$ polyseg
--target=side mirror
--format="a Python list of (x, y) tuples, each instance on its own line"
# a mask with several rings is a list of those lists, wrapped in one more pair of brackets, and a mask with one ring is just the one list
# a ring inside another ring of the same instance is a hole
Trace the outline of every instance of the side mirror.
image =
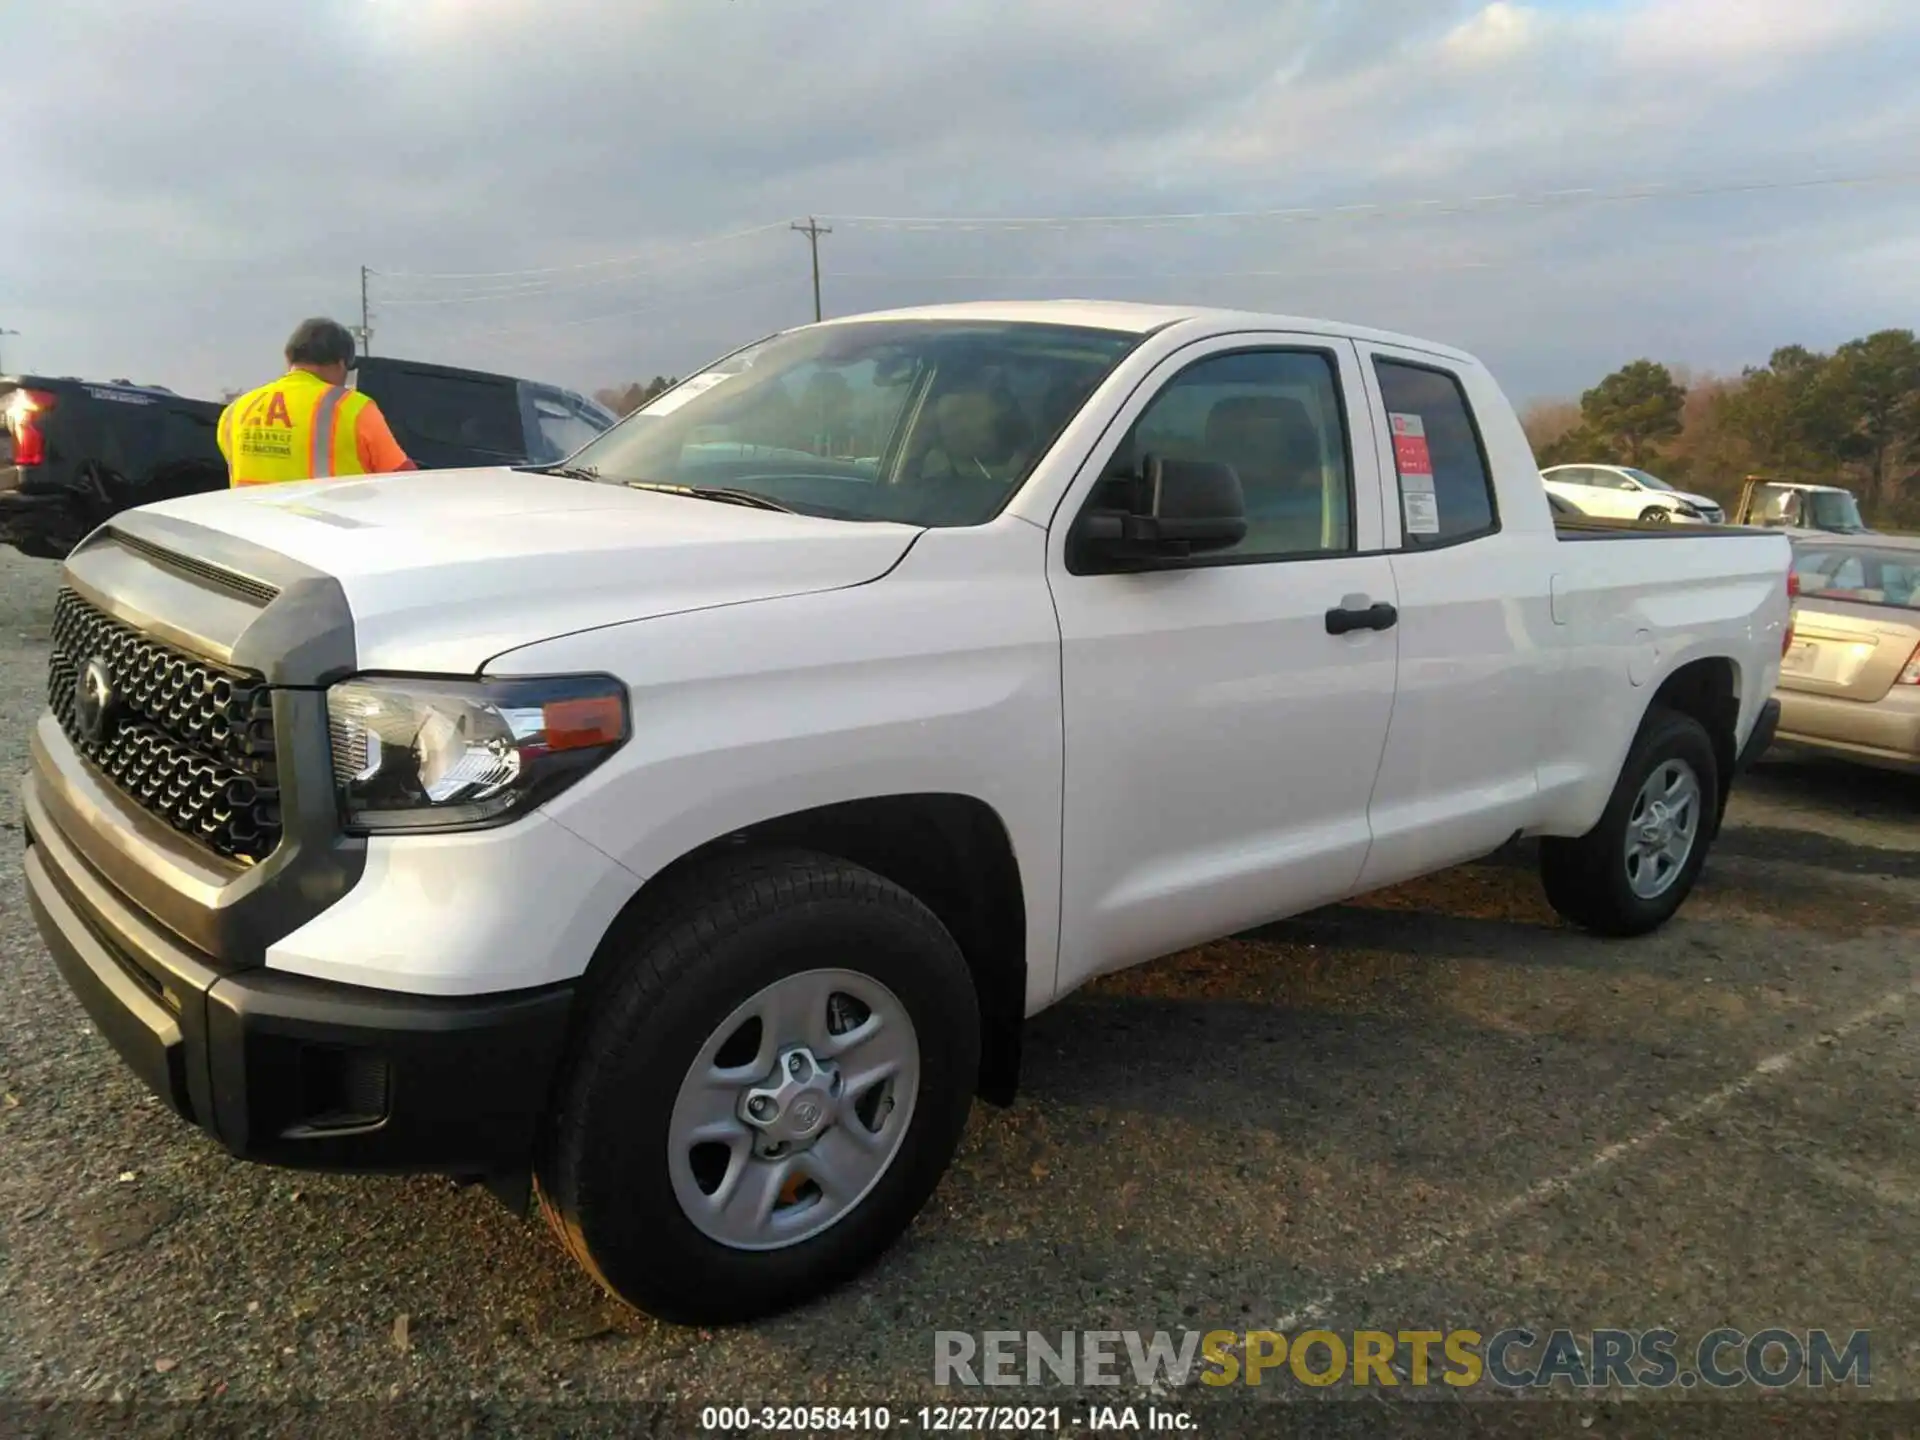
[(1110, 504), (1089, 510), (1082, 521), (1079, 549), (1093, 570), (1150, 569), (1163, 562), (1231, 548), (1245, 538), (1247, 526), (1244, 496), (1238, 474), (1228, 465), (1208, 461), (1173, 459), (1150, 455), (1144, 458), (1140, 475), (1108, 479)]

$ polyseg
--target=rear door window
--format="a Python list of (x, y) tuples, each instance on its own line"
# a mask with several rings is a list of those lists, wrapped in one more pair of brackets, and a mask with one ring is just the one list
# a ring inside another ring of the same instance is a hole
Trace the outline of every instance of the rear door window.
[(404, 449), (409, 439), (512, 457), (525, 455), (520, 410), (515, 386), (511, 381), (438, 374), (429, 371), (382, 368), (375, 383), (364, 387), (380, 407)]
[(1837, 599), (1856, 603), (1920, 609), (1920, 552), (1887, 548), (1831, 549), (1804, 547), (1796, 549), (1794, 567), (1801, 597), (1809, 599)]
[(1499, 527), (1488, 462), (1464, 389), (1455, 375), (1442, 369), (1376, 356), (1374, 363), (1389, 424), (1398, 483), (1404, 548), (1413, 549), (1456, 543), (1496, 532)]

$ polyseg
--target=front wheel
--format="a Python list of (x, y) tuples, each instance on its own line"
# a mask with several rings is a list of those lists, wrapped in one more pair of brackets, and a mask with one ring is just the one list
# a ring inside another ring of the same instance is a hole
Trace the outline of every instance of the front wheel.
[(1629, 753), (1605, 811), (1593, 829), (1578, 839), (1546, 839), (1541, 846), (1541, 874), (1549, 902), (1563, 917), (1598, 934), (1623, 937), (1648, 933), (1668, 921), (1690, 893), (1709, 848), (1718, 814), (1720, 778), (1713, 745), (1705, 728), (1691, 716), (1658, 708), (1648, 718)]
[(783, 1310), (828, 1290), (876, 1259), (912, 1223), (952, 1158), (969, 1111), (979, 1064), (979, 1010), (965, 959), (940, 921), (908, 892), (868, 870), (826, 856), (796, 852), (729, 859), (681, 881), (591, 997), (593, 1012), (577, 1039), (538, 1175), (541, 1203), (557, 1233), (584, 1268), (615, 1296), (663, 1320), (730, 1324)]
[(1649, 506), (1641, 512), (1638, 518), (1642, 523), (1665, 524), (1671, 523), (1673, 513), (1668, 509), (1661, 506)]

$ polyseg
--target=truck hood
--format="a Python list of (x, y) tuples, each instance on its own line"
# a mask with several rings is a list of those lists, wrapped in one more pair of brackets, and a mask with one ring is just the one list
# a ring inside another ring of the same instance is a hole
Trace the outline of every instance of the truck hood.
[(272, 550), (339, 580), (353, 614), (357, 662), (362, 668), (471, 673), (506, 650), (581, 629), (867, 583), (891, 570), (921, 531), (914, 526), (829, 520), (503, 468), (422, 472), (236, 489), (189, 496), (144, 507), (142, 511), (204, 526)]

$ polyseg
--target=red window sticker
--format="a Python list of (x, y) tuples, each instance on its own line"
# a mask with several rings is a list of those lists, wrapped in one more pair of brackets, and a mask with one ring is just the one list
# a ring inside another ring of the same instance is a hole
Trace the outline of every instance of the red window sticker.
[(1432, 465), (1422, 419), (1418, 414), (1389, 413), (1396, 467), (1401, 476), (1432, 476)]
[(1408, 535), (1431, 535), (1439, 533), (1439, 520), (1432, 465), (1422, 419), (1418, 414), (1390, 412), (1389, 417), (1405, 527)]

